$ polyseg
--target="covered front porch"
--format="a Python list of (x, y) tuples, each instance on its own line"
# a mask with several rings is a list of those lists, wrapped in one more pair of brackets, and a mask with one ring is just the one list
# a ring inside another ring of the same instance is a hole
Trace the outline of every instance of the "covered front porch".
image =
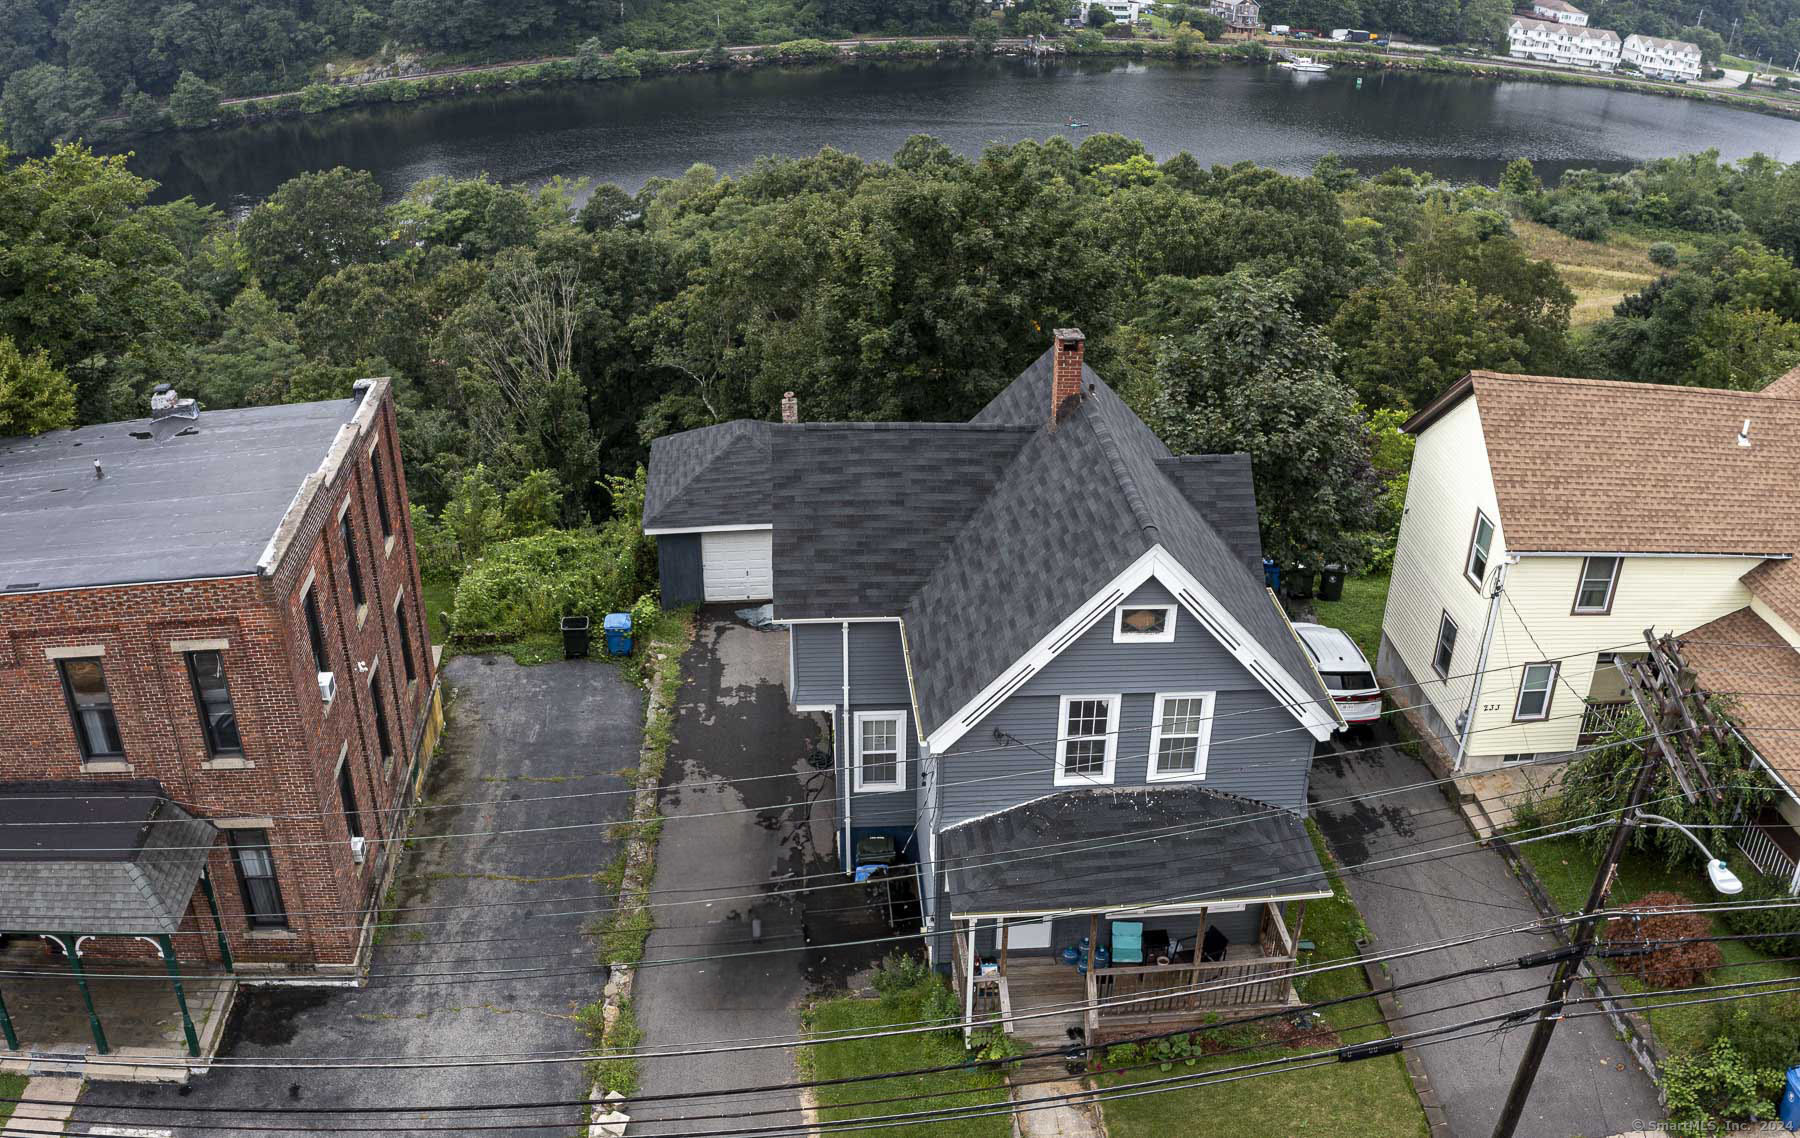
[(1266, 805), (1190, 786), (1070, 790), (948, 828), (940, 836), (949, 900), (949, 959), (968, 1035), (995, 1025), (1035, 1047), (1102, 1043), (1150, 1030), (1176, 1028), (1297, 1005), (1292, 973), (1301, 951), (1305, 901), (1332, 895), (1301, 816)]
[[(189, 955), (197, 955), (196, 937), (214, 944), (228, 972), (233, 962), (206, 867), (218, 830), (167, 799), (154, 780), (0, 784), (0, 943), (0, 1031), (6, 1047), (0, 1069), (25, 1073), (75, 1073), (86, 1077), (184, 1080), (188, 1061), (204, 1062), (216, 1047), (236, 983), (228, 976), (193, 977), (182, 972), (180, 942), (189, 942)], [(211, 927), (182, 929), (197, 892), (204, 897)]]

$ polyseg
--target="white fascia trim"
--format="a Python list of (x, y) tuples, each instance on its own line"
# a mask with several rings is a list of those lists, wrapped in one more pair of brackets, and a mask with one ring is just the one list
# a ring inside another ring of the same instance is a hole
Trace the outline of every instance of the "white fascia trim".
[(833, 704), (817, 704), (813, 705), (795, 705), (794, 710), (800, 713), (820, 713), (835, 714), (837, 706)]
[(1656, 558), (1705, 559), (1734, 559), (1757, 558), (1769, 560), (1788, 560), (1793, 558), (1793, 553), (1775, 553), (1751, 551), (1726, 553), (1710, 552), (1650, 552), (1588, 551), (1542, 551), (1508, 550), (1508, 555), (1517, 558), (1580, 558), (1603, 557), (1649, 559)]
[(1211, 902), (1184, 901), (1165, 905), (1132, 906), (1127, 903), (1114, 903), (1085, 907), (1068, 907), (1052, 909), (1014, 910), (952, 911), (948, 916), (954, 920), (1024, 917), (1047, 918), (1095, 914), (1168, 915), (1197, 914), (1201, 909), (1223, 906), (1241, 906), (1327, 898), (1334, 895), (1330, 890), (1243, 897), (1223, 897)]
[(840, 617), (818, 618), (776, 618), (772, 623), (784, 625), (815, 624), (841, 625), (847, 623), (882, 623), (886, 622), (899, 623), (900, 617), (879, 616), (881, 617)]
[(1242, 628), (1207, 589), (1159, 544), (1148, 550), (1053, 629), (928, 736), (927, 742), (932, 752), (940, 755), (949, 749), (1004, 698), (1038, 672), (1145, 582), (1155, 577), (1176, 596), (1181, 605), (1229, 651), (1319, 742), (1328, 739), (1338, 725), (1335, 712), (1305, 697), (1306, 689)]
[(769, 531), (774, 528), (769, 522), (759, 524), (737, 524), (702, 526), (684, 526), (645, 528), (643, 531), (646, 536), (654, 536), (727, 532)]

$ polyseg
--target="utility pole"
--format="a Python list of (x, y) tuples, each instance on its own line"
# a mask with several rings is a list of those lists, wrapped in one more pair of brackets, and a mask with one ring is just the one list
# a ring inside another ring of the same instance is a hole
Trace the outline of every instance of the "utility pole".
[[(1676, 643), (1669, 637), (1657, 638), (1649, 628), (1644, 632), (1651, 658), (1619, 665), (1627, 686), (1652, 735), (1655, 750), (1638, 743), (1641, 757), (1627, 800), (1617, 820), (1569, 950), (1553, 971), (1548, 993), (1494, 1130), (1492, 1138), (1511, 1138), (1522, 1115), (1534, 1081), (1562, 1012), (1567, 992), (1597, 938), (1601, 911), (1616, 878), (1618, 864), (1659, 767), (1658, 759), (1667, 764), (1690, 800), (1698, 796), (1692, 788), (1695, 781), (1713, 790), (1692, 743), (1697, 719), (1710, 717), (1710, 707), (1701, 712), (1689, 704), (1705, 707), (1705, 697), (1694, 687)], [(1690, 763), (1699, 770), (1696, 775), (1683, 768)]]

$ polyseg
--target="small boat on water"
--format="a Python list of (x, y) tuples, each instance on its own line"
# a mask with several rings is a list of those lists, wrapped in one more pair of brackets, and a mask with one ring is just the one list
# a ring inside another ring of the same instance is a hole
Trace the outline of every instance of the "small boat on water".
[(1311, 57), (1303, 55), (1297, 55), (1289, 59), (1281, 60), (1278, 64), (1279, 68), (1301, 73), (1321, 73), (1329, 70), (1329, 64), (1322, 63)]

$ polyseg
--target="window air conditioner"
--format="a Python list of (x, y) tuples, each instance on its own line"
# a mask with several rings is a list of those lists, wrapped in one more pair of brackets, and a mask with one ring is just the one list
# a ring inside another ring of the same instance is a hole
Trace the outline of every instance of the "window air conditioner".
[(337, 687), (334, 672), (323, 671), (316, 674), (321, 698), (329, 704), (335, 697)]
[(360, 864), (365, 860), (366, 841), (362, 835), (350, 837), (350, 844), (354, 862)]

